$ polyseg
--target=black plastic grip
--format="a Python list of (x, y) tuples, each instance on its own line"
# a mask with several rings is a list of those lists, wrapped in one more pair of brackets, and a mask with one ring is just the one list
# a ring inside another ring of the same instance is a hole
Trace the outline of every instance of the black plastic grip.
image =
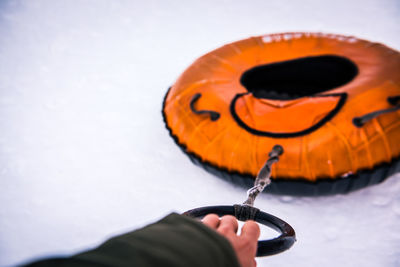
[[(218, 216), (229, 215), (233, 215), (239, 220), (244, 221), (248, 219), (252, 219), (261, 224), (269, 227), (281, 233), (278, 237), (268, 240), (259, 240), (256, 257), (268, 256), (280, 253), (290, 248), (296, 240), (295, 231), (288, 223), (274, 216), (247, 205), (235, 205), (233, 206), (210, 206), (197, 208), (184, 212), (183, 215), (195, 218), (201, 218), (208, 214), (217, 214)], [(243, 217), (243, 210), (247, 210), (245, 213), (249, 214), (252, 218)], [(238, 211), (242, 211), (239, 214)]]

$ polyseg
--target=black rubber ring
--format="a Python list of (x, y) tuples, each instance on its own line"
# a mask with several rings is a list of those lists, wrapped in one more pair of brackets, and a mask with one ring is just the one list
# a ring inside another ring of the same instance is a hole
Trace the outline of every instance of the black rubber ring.
[[(258, 211), (254, 219), (257, 222), (261, 224), (269, 227), (281, 233), (278, 237), (268, 240), (264, 240), (258, 241), (257, 257), (268, 256), (280, 253), (288, 249), (293, 245), (296, 240), (295, 232), (293, 228), (287, 223), (279, 218), (267, 213), (260, 211)], [(205, 207), (202, 207), (189, 210), (182, 214), (194, 218), (201, 218), (208, 214), (216, 214), (219, 216), (227, 215), (231, 215), (235, 216), (235, 210), (234, 206), (209, 206)]]

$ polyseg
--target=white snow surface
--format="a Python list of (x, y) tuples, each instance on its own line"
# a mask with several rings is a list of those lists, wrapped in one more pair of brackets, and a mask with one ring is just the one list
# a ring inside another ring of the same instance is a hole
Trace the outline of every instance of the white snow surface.
[[(174, 143), (164, 126), (161, 114), (161, 105), (167, 89), (196, 58), (224, 44), (252, 36), (289, 31), (306, 31), (344, 34), (383, 43), (395, 49), (400, 50), (400, 2), (396, 0), (374, 0), (230, 1), (94, 0), (36, 0), (16, 1), (0, 0), (0, 266), (13, 266), (45, 256), (67, 255), (93, 247), (110, 237), (148, 224), (173, 211), (180, 212), (199, 206), (241, 203), (245, 198), (246, 190), (218, 178), (193, 165)], [(312, 198), (302, 198), (262, 194), (256, 201), (256, 206), (287, 221), (295, 228), (298, 240), (290, 250), (278, 255), (257, 259), (258, 266), (400, 266), (400, 175), (396, 174), (381, 184), (346, 195)], [(263, 228), (263, 238), (277, 234)]]

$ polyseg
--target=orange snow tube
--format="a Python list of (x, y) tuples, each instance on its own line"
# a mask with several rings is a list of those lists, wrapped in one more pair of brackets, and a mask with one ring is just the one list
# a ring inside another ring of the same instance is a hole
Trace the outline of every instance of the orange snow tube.
[(182, 74), (168, 92), (164, 100), (163, 113), (165, 123), (175, 141), (192, 160), (212, 173), (247, 186), (251, 186), (257, 173), (267, 159), (267, 154), (275, 144), (281, 145), (285, 151), (280, 160), (272, 169), (273, 181), (266, 191), (283, 194), (298, 195), (323, 195), (349, 192), (382, 181), (387, 177), (400, 170), (400, 53), (383, 45), (347, 36), (313, 33), (282, 33), (250, 38), (226, 45), (199, 58)]

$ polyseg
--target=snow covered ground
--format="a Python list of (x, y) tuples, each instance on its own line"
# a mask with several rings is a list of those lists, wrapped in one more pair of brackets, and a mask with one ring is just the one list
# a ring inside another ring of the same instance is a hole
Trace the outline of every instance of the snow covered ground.
[[(0, 266), (11, 266), (44, 256), (70, 254), (96, 245), (110, 236), (130, 230), (156, 220), (172, 211), (182, 212), (198, 206), (239, 203), (245, 199), (245, 190), (217, 178), (193, 165), (172, 141), (164, 127), (160, 111), (163, 97), (167, 89), (190, 63), (201, 55), (226, 43), (260, 34), (291, 31), (318, 31), (351, 35), (386, 44), (400, 50), (400, 4), (399, 0), (273, 1), (190, 1), (134, 0), (130, 1), (82, 0), (36, 0), (16, 1), (0, 0)], [(312, 198), (296, 198), (263, 194), (256, 200), (256, 206), (289, 222), (296, 229), (298, 241), (291, 250), (276, 256), (258, 259), (259, 266), (400, 266), (400, 173), (381, 184), (344, 196)]]

